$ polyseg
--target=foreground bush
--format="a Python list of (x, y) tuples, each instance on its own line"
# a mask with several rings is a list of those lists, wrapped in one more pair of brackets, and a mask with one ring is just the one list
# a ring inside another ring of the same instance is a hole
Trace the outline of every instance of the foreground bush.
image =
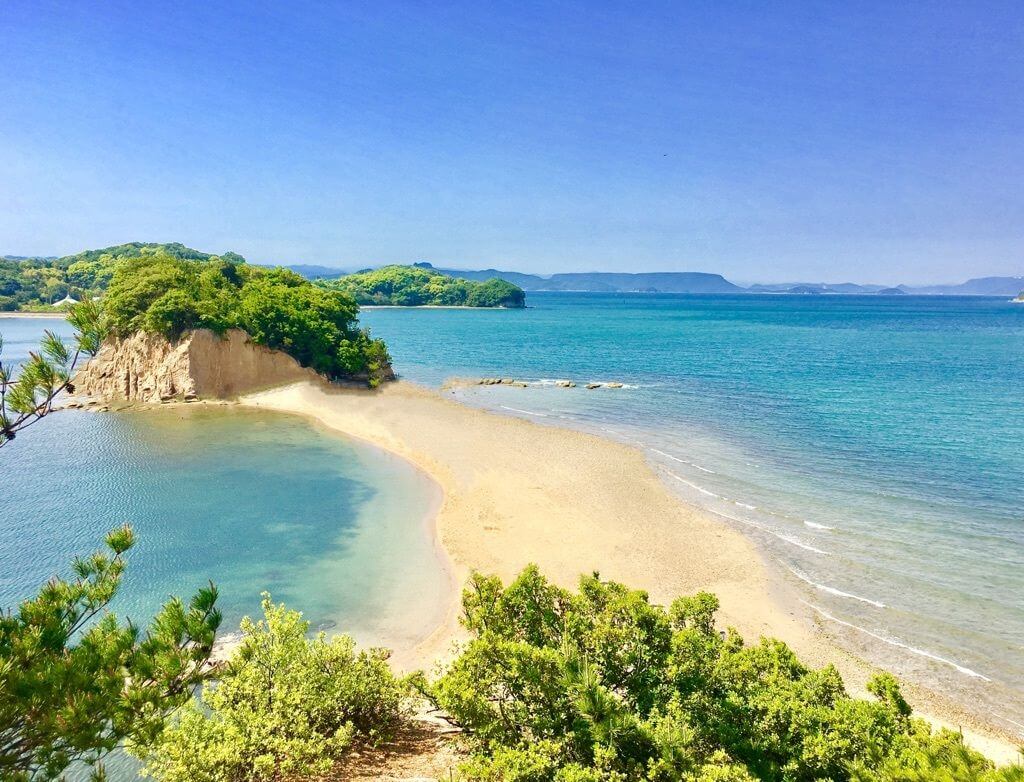
[(152, 746), (131, 748), (145, 763), (145, 774), (170, 782), (225, 782), (229, 780), (272, 780), (323, 775), (355, 743), (375, 742), (392, 734), (402, 718), (406, 684), (393, 676), (381, 651), (356, 652), (352, 639), (342, 635), (327, 641), (322, 633), (312, 640), (307, 639), (308, 625), (298, 613), (273, 604), (265, 594), (262, 606), (266, 618), (256, 623), (247, 618), (242, 623), (243, 639), (218, 684), (205, 687), (201, 704), (190, 703)]
[(476, 750), (463, 772), (466, 779), (508, 782), (624, 782), (628, 780), (720, 782), (842, 780), (885, 780), (889, 782), (975, 780), (986, 782), (1024, 780), (1020, 767), (999, 771), (950, 731), (932, 734), (925, 722), (914, 718), (893, 677), (880, 674), (868, 684), (875, 700), (850, 698), (836, 669), (808, 670), (785, 644), (768, 638), (748, 647), (734, 630), (720, 635), (713, 626), (718, 600), (707, 593), (677, 599), (667, 610), (649, 603), (646, 593), (591, 576), (582, 579), (577, 594), (554, 586), (530, 566), (506, 589), (497, 578), (474, 575), (463, 595), (464, 623), (474, 636), (432, 689), (430, 697), (467, 731)]

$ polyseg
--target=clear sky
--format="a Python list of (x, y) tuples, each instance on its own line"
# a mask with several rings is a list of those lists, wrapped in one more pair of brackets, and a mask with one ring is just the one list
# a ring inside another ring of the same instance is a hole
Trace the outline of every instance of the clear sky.
[(208, 251), (237, 250), (252, 261), (356, 266), (422, 260), (465, 267), (495, 266), (526, 271), (645, 270), (717, 271), (734, 280), (944, 282), (985, 274), (1024, 274), (1024, 4), (1015, 2), (805, 3), (721, 2), (365, 2), (67, 2), (3, 0), (0, 14), (0, 254), (60, 254), (132, 240), (177, 241)]

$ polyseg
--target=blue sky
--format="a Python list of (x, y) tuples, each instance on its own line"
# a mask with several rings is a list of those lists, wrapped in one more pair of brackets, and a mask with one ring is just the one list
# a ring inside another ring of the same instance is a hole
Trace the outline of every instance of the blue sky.
[(60, 254), (132, 240), (179, 241), (207, 251), (235, 250), (253, 261), (355, 266), (421, 260), (466, 267), (496, 266), (536, 272), (599, 270), (704, 270), (739, 280), (925, 282), (1024, 272), (1024, 10), (1020, 3), (508, 2), (418, 3), (99, 3), (5, 0), (0, 12), (0, 253)]

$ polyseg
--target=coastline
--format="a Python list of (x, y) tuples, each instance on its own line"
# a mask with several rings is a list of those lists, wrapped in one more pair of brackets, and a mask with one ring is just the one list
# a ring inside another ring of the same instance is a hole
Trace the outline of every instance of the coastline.
[[(465, 637), (458, 623), (460, 585), (473, 568), (511, 579), (524, 565), (535, 561), (554, 582), (573, 587), (581, 573), (597, 570), (605, 577), (647, 590), (655, 602), (666, 603), (678, 595), (707, 589), (721, 599), (720, 624), (736, 627), (750, 642), (765, 634), (786, 641), (809, 666), (836, 665), (853, 694), (864, 695), (864, 684), (875, 669), (829, 641), (817, 627), (821, 620), (800, 603), (791, 586), (771, 568), (752, 541), (703, 510), (685, 504), (665, 486), (638, 449), (591, 434), (537, 424), (466, 406), (428, 389), (400, 382), (376, 392), (363, 392), (306, 382), (242, 397), (243, 405), (302, 415), (326, 427), (401, 456), (425, 471), (444, 492), (433, 526), (442, 556), (447, 555), (453, 587), (443, 623), (396, 665), (428, 668), (450, 655), (454, 643)], [(936, 724), (961, 729), (971, 744), (1002, 764), (1018, 758), (1017, 747), (1003, 733), (939, 695), (908, 685), (904, 692), (920, 714)]]
[(0, 312), (0, 319), (67, 319), (67, 312), (56, 311), (52, 313), (44, 312)]

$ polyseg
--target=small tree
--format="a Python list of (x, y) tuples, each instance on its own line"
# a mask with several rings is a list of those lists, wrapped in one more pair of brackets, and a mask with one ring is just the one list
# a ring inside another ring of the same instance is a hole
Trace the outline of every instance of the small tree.
[[(71, 308), (68, 318), (76, 330), (74, 353), (52, 331), (45, 331), (40, 352), (31, 352), (27, 361), (16, 370), (0, 361), (0, 448), (14, 440), (17, 432), (33, 424), (51, 412), (56, 398), (64, 391), (73, 392), (72, 376), (82, 356), (92, 356), (99, 350), (104, 334), (99, 308), (94, 302), (86, 300)], [(0, 336), (0, 352), (4, 345)]]
[(202, 707), (192, 702), (153, 745), (132, 746), (130, 750), (146, 762), (145, 774), (167, 782), (218, 782), (222, 780), (272, 780), (314, 777), (328, 772), (353, 744), (372, 742), (390, 735), (402, 716), (407, 686), (390, 671), (384, 653), (378, 650), (357, 652), (351, 637), (337, 636), (328, 641), (323, 633), (307, 639), (308, 625), (301, 614), (273, 604), (265, 593), (262, 605), (265, 619), (255, 622), (246, 617), (242, 624), (243, 641), (217, 683), (204, 689)]
[(15, 612), (0, 613), (0, 778), (13, 780), (54, 779), (76, 760), (97, 766), (102, 756), (127, 738), (143, 744), (153, 741), (168, 714), (190, 699), (195, 686), (204, 680), (220, 616), (215, 607), (217, 592), (213, 585), (199, 591), (186, 607), (177, 597), (166, 604), (143, 633), (130, 621), (122, 623), (105, 609), (118, 590), (125, 566), (124, 556), (134, 543), (133, 531), (127, 525), (107, 534), (107, 550), (73, 561), (74, 580), (53, 579)]

